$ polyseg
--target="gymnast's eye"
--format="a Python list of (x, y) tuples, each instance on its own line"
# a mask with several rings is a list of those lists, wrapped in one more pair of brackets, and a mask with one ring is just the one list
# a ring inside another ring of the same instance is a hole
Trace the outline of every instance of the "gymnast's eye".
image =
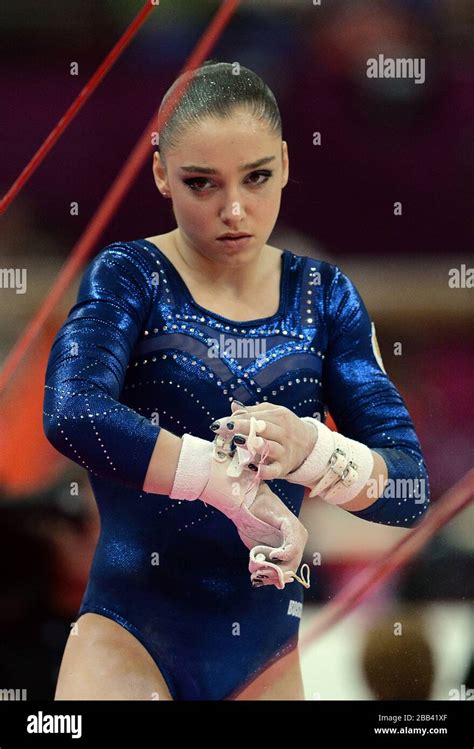
[(268, 181), (268, 179), (272, 176), (273, 172), (272, 170), (259, 170), (261, 171), (257, 171), (250, 174), (249, 177), (264, 177), (264, 180), (261, 182), (252, 182), (251, 184), (259, 185), (263, 184)]
[(197, 177), (188, 179), (184, 180), (184, 182), (188, 187), (194, 191), (199, 192), (204, 191), (201, 189), (203, 183), (209, 182), (210, 181), (203, 177)]
[[(273, 172), (272, 170), (260, 170), (251, 173), (248, 177), (250, 184), (255, 186), (259, 186), (265, 183), (272, 176)], [(191, 189), (196, 192), (201, 192), (208, 191), (203, 188), (203, 183), (210, 183), (209, 180), (204, 177), (195, 177), (184, 180), (184, 183)], [(259, 182), (253, 181), (254, 176), (258, 178), (263, 177), (264, 179)]]

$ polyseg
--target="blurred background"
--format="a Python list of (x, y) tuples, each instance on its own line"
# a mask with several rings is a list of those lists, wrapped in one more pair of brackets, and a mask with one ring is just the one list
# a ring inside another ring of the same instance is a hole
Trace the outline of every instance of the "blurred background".
[[(474, 267), (472, 220), (472, 103), (473, 63), (470, 42), (474, 10), (469, 0), (320, 0), (260, 0), (242, 4), (209, 57), (251, 67), (268, 83), (278, 99), (290, 158), (290, 180), (284, 191), (280, 217), (269, 243), (337, 264), (356, 284), (374, 321), (385, 368), (403, 396), (414, 421), (428, 465), (433, 502), (473, 465), (474, 428), (473, 367), (473, 297), (469, 268)], [(0, 689), (27, 689), (28, 699), (51, 698), (65, 642), (81, 601), (99, 528), (94, 500), (84, 471), (55, 452), (41, 430), (45, 366), (54, 335), (75, 301), (78, 279), (50, 318), (7, 390), (0, 397)], [(0, 365), (48, 292), (61, 266), (219, 5), (205, 0), (163, 0), (3, 217), (0, 238), (0, 268), (27, 269), (27, 293), (0, 287)], [(467, 699), (472, 688), (473, 506), (445, 527), (402, 572), (302, 655), (307, 699)], [(47, 0), (39, 8), (34, 0), (19, 0), (0, 9), (1, 191), (2, 196), (142, 6), (140, 0)], [(386, 553), (406, 531), (362, 521), (336, 508), (315, 501), (304, 509), (304, 519), (311, 532), (307, 550), (309, 564), (320, 554), (303, 614), (303, 634), (317, 612), (369, 561)], [(170, 203), (160, 198), (152, 179), (151, 156), (93, 250), (93, 255), (110, 242), (147, 237), (175, 228)], [(367, 59), (377, 56), (425, 59), (426, 80), (421, 85), (408, 78), (367, 78)], [(76, 61), (79, 74), (69, 73)]]

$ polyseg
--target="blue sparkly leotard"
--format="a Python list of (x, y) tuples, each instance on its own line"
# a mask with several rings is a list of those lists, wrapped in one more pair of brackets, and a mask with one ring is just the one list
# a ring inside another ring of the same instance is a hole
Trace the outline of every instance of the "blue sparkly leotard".
[[(115, 620), (137, 637), (157, 663), (174, 699), (225, 699), (236, 695), (261, 669), (297, 645), (300, 605), (304, 590), (296, 581), (280, 591), (273, 586), (252, 589), (248, 568), (248, 549), (243, 545), (233, 524), (223, 514), (199, 501), (177, 501), (141, 489), (161, 426), (179, 436), (186, 432), (212, 441), (211, 422), (229, 413), (232, 397), (248, 405), (268, 401), (288, 407), (300, 416), (331, 413), (341, 434), (364, 443), (384, 456), (391, 479), (428, 479), (415, 429), (401, 397), (379, 364), (373, 348), (371, 322), (362, 299), (348, 277), (335, 265), (283, 251), (279, 309), (273, 316), (242, 322), (232, 321), (199, 306), (169, 259), (150, 241), (142, 239), (107, 246), (90, 262), (81, 281), (77, 301), (53, 342), (46, 374), (44, 406), (44, 432), (56, 448), (88, 471), (102, 521), (100, 536), (79, 614), (94, 612)], [(428, 507), (413, 495), (398, 499), (386, 491), (370, 508), (353, 514), (370, 521), (410, 527)], [(276, 479), (269, 486), (295, 514), (299, 514), (305, 488)], [(209, 356), (210, 339), (220, 344), (220, 356)], [(254, 358), (243, 343), (255, 338)]]

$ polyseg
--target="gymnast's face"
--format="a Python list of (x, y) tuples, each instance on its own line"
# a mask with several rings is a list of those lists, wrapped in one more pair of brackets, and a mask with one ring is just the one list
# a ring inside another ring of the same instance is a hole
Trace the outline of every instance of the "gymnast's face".
[[(269, 131), (267, 125), (253, 117), (245, 110), (237, 110), (229, 120), (208, 118), (192, 128), (182, 137), (178, 147), (167, 152), (164, 166), (157, 151), (154, 156), (153, 171), (158, 190), (170, 194), (181, 240), (191, 249), (208, 258), (234, 264), (245, 258), (248, 260), (258, 254), (269, 238), (277, 219), (281, 201), (281, 192), (288, 180), (288, 161), (287, 144)], [(217, 238), (228, 232), (244, 232), (253, 236), (241, 249), (225, 244)]]

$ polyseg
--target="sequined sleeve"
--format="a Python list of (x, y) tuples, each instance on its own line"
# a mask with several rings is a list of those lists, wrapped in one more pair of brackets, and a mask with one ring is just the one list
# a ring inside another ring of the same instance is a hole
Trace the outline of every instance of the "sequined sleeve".
[(43, 423), (46, 436), (56, 449), (92, 473), (141, 490), (160, 427), (119, 401), (127, 366), (136, 341), (157, 292), (152, 267), (144, 255), (130, 244), (115, 243), (103, 249), (87, 267), (81, 281), (76, 302), (54, 340), (48, 362), (45, 380)]
[[(328, 333), (328, 347), (324, 370), (324, 399), (339, 431), (347, 437), (360, 441), (382, 456), (387, 464), (389, 481), (382, 495), (370, 507), (352, 514), (374, 522), (408, 527), (414, 524), (427, 508), (429, 501), (429, 487), (427, 471), (419, 441), (410, 416), (400, 393), (384, 371), (375, 336), (375, 330), (363, 301), (354, 284), (338, 267), (334, 266), (335, 271), (326, 296)], [(378, 496), (373, 486), (374, 498)]]

